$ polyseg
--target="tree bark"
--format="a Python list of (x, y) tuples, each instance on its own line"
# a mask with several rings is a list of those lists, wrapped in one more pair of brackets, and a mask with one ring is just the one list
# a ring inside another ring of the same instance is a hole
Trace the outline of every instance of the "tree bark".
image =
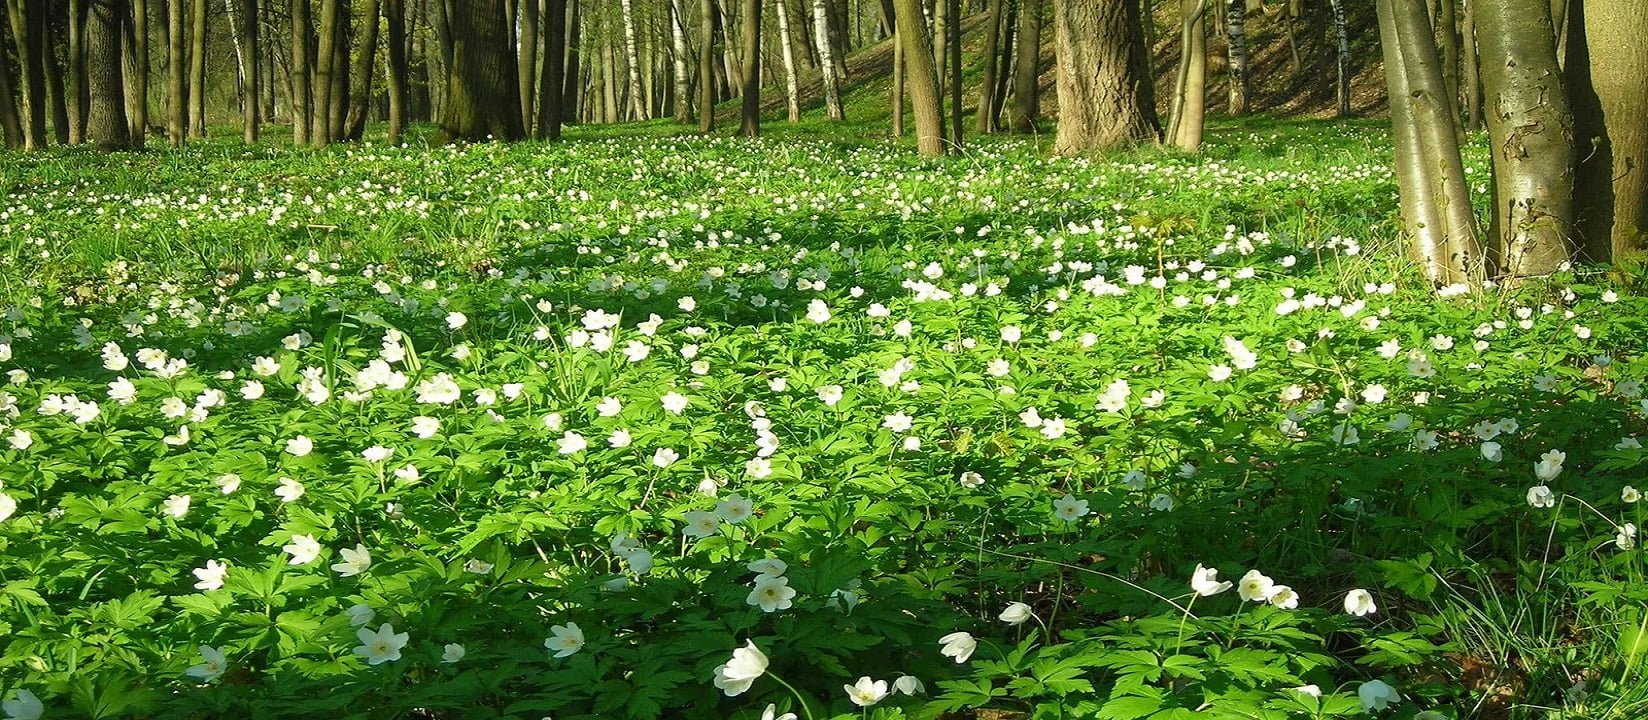
[(1039, 115), (1039, 76), (1041, 71), (1040, 60), (1041, 0), (1022, 0), (1019, 13), (1018, 50), (1014, 71), (1013, 95), (1010, 107), (1010, 125), (1012, 132), (1021, 134), (1034, 133)]
[[(379, 21), (381, 6), (380, 0), (364, 0), (361, 17), (360, 47), (355, 66), (350, 73), (355, 86), (351, 93), (346, 123), (342, 138), (356, 143), (362, 139), (371, 110), (379, 40)], [(530, 4), (537, 0), (523, 0)]]
[(536, 86), (540, 72), (538, 65), (539, 29), (540, 25), (539, 0), (516, 0), (519, 4), (518, 12), (517, 73), (518, 93), (521, 99), (521, 108), (523, 124), (529, 135), (536, 136), (536, 120), (537, 114), (535, 106), (537, 98)]
[(22, 105), (25, 123), (24, 149), (37, 150), (47, 146), (47, 100), (45, 88), (45, 6), (42, 0), (9, 0), (7, 8), (20, 67), (19, 85), (22, 92)]
[(191, 4), (191, 19), (190, 90), (188, 98), (190, 103), (190, 131), (196, 137), (206, 137), (207, 131), (205, 108), (206, 80), (207, 26), (206, 0), (193, 0)]
[(1139, 5), (1135, 0), (1054, 0), (1057, 86), (1059, 105), (1056, 152), (1067, 155), (1084, 153), (1156, 139), (1160, 131), (1148, 76), (1150, 70), (1148, 53), (1144, 45)]
[(183, 148), (187, 135), (187, 38), (185, 21), (187, 0), (169, 0), (167, 22), (167, 126), (169, 142), (173, 148)]
[(1330, 4), (1336, 36), (1336, 94), (1337, 113), (1339, 117), (1347, 117), (1352, 114), (1351, 97), (1350, 48), (1346, 18), (1343, 4), (1345, 0), (1330, 0)]
[(67, 144), (69, 140), (70, 124), (68, 106), (62, 69), (52, 48), (57, 46), (56, 30), (48, 21), (46, 41), (47, 52), (45, 57), (46, 89), (50, 108), (53, 139), (58, 144)]
[(841, 90), (842, 80), (838, 73), (839, 66), (836, 61), (828, 9), (825, 0), (812, 0), (812, 6), (815, 35), (814, 39), (818, 53), (827, 113), (830, 119), (839, 121), (845, 119), (845, 113)]
[(792, 124), (800, 121), (801, 113), (795, 56), (791, 32), (790, 11), (787, 0), (775, 0), (777, 29), (779, 34), (785, 85), (787, 118)]
[(405, 0), (384, 0), (383, 6), (387, 51), (386, 85), (388, 96), (388, 118), (387, 141), (390, 145), (399, 145), (402, 141), (406, 123), (408, 95), (407, 86), (409, 78), (406, 39)]
[(905, 46), (901, 33), (897, 30), (895, 13), (893, 39), (894, 45), (891, 98), (891, 131), (894, 138), (903, 137), (905, 130), (905, 111), (906, 77)]
[(995, 88), (998, 71), (998, 54), (1000, 47), (1005, 0), (990, 0), (988, 17), (984, 40), (984, 64), (980, 81), (980, 93), (975, 120), (975, 130), (981, 134), (994, 132), (998, 129), (997, 122), (999, 116), (995, 115)]
[(949, 141), (953, 152), (960, 152), (964, 145), (964, 110), (962, 106), (963, 93), (962, 80), (962, 44), (961, 40), (962, 8), (961, 0), (948, 0), (950, 8), (948, 15), (948, 22), (943, 31), (949, 36), (947, 63), (950, 81), (947, 86), (949, 91), (949, 108), (951, 124)]
[[(257, 0), (225, 0), (226, 8), (230, 9), (232, 22), (239, 26), (236, 41), (243, 81), (241, 98), (243, 141), (248, 144), (254, 144), (258, 141), (260, 130), (260, 102), (262, 81), (259, 59), (259, 24), (257, 20)], [(241, 7), (237, 16), (234, 10), (236, 4)]]
[(567, 49), (566, 35), (567, 13), (567, 0), (544, 0), (542, 11), (545, 41), (544, 54), (538, 86), (537, 136), (544, 139), (560, 140), (563, 121), (563, 96), (562, 89), (565, 84), (565, 60)]
[(1180, 62), (1176, 85), (1169, 135), (1173, 145), (1182, 151), (1193, 152), (1199, 150), (1203, 138), (1206, 107), (1206, 81), (1207, 63), (1206, 36), (1208, 0), (1181, 0)]
[(700, 4), (702, 33), (699, 61), (699, 131), (707, 133), (712, 131), (715, 125), (714, 110), (716, 92), (715, 87), (715, 34), (716, 12), (713, 0), (701, 0)]
[[(693, 121), (692, 74), (689, 64), (687, 37), (687, 17), (685, 13), (684, 0), (670, 0), (669, 8), (672, 56), (672, 63), (674, 75), (674, 118), (677, 123), (687, 124)], [(789, 66), (793, 68), (793, 59)]]
[[(1017, 25), (1017, 7), (1019, 0), (1006, 0), (1006, 11), (1002, 23), (1002, 36), (1000, 45), (995, 86), (993, 90), (990, 111), (994, 128), (999, 132), (1002, 128), (1001, 118), (1006, 109), (1007, 101), (1010, 94), (1014, 71), (1015, 44)], [(1146, 48), (1151, 47), (1147, 40)]]
[(742, 100), (740, 133), (748, 137), (758, 137), (760, 133), (761, 44), (761, 18), (762, 0), (744, 0), (743, 11), (743, 53)]
[(69, 0), (67, 83), (70, 116), (69, 139), (70, 144), (81, 144), (85, 139), (85, 127), (89, 110), (89, 100), (87, 93), (84, 34), (87, 21), (87, 0)]
[[(294, 146), (309, 145), (313, 90), (311, 82), (311, 0), (291, 0), (290, 11), (291, 68), (290, 75), (293, 88), (293, 98), (291, 110)], [(184, 0), (171, 0), (173, 7), (181, 7)]]
[(898, 30), (904, 50), (905, 81), (915, 116), (918, 151), (923, 155), (936, 156), (943, 155), (946, 150), (944, 121), (934, 56), (928, 41), (920, 0), (895, 0)]
[(1474, 8), (1482, 56), (1493, 59), (1482, 68), (1494, 179), (1491, 256), (1496, 272), (1512, 277), (1545, 275), (1556, 271), (1570, 259), (1570, 236), (1573, 225), (1574, 155), (1573, 119), (1561, 80), (1548, 0), (1504, 0), (1480, 3)]
[(128, 0), (88, 0), (88, 19), (85, 36), (88, 92), (90, 99), (86, 133), (89, 141), (94, 142), (101, 151), (107, 152), (125, 150), (131, 147), (130, 126), (126, 116), (121, 51), (121, 28), (130, 10)]
[[(1459, 101), (1460, 73), (1459, 69), (1460, 55), (1460, 43), (1457, 14), (1457, 4), (1461, 0), (1439, 0), (1439, 11), (1437, 15), (1436, 28), (1441, 56), (1443, 78), (1446, 91), (1446, 97), (1450, 103), (1452, 112), (1457, 116), (1461, 108)], [(1464, 142), (1464, 127), (1460, 125), (1460, 141)]]
[(321, 0), (315, 53), (314, 76), (312, 89), (313, 101), (310, 117), (310, 144), (317, 148), (326, 147), (334, 138), (331, 119), (335, 88), (334, 75), (338, 72), (336, 48), (340, 23), (340, 0)]
[(1575, 118), (1577, 172), (1575, 180), (1576, 222), (1585, 257), (1594, 261), (1613, 260), (1648, 251), (1648, 43), (1648, 15), (1635, 0), (1587, 0), (1572, 5), (1566, 28), (1568, 37), (1566, 75)]
[[(555, 0), (567, 2), (565, 69), (561, 113), (562, 124), (576, 118), (580, 107), (581, 75), (582, 20), (580, 4), (580, 0)], [(560, 129), (558, 125), (553, 131), (555, 139), (560, 138)]]
[(3, 136), (4, 147), (11, 150), (21, 149), (24, 144), (24, 130), (11, 85), (12, 70), (10, 66), (10, 59), (7, 53), (0, 51), (0, 136)]
[(128, 0), (129, 14), (123, 19), (122, 32), (122, 50), (126, 111), (131, 130), (131, 149), (141, 150), (145, 147), (148, 124), (147, 100), (148, 92), (148, 63), (147, 0)]
[(441, 121), (443, 142), (499, 140), (509, 141), (523, 139), (514, 53), (508, 44), (512, 31), (507, 23), (504, 0), (472, 0), (456, 4), (450, 19), (453, 53), (451, 94)]
[(649, 120), (648, 108), (641, 78), (641, 63), (637, 49), (637, 40), (632, 0), (620, 0), (625, 56), (627, 63), (627, 73), (631, 119), (640, 120)]
[(1246, 0), (1230, 0), (1226, 15), (1228, 58), (1228, 113), (1232, 116), (1243, 116), (1249, 112), (1247, 68), (1248, 64), (1248, 54), (1245, 29)]

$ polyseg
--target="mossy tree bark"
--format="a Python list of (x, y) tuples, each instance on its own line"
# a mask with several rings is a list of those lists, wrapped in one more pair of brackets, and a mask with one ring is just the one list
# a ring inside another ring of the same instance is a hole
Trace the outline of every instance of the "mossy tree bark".
[(1576, 140), (1575, 221), (1585, 258), (1596, 262), (1648, 251), (1648, 40), (1648, 14), (1638, 0), (1587, 0), (1572, 4), (1569, 18), (1566, 75), (1574, 115)]
[(127, 119), (121, 53), (121, 28), (130, 9), (128, 0), (88, 0), (88, 19), (85, 33), (87, 82), (90, 100), (86, 132), (88, 139), (104, 152), (125, 150), (131, 148), (130, 125)]
[(1042, 0), (1021, 0), (1019, 11), (1018, 42), (1018, 51), (1015, 63), (1012, 96), (1009, 113), (1011, 132), (1024, 134), (1036, 132), (1035, 124), (1039, 118), (1039, 79), (1041, 68), (1041, 57), (1040, 42)]
[(508, 24), (503, 0), (461, 0), (454, 4), (449, 20), (452, 45), (452, 70), (450, 80), (450, 95), (442, 116), (440, 140), (447, 142), (498, 140), (503, 141), (521, 140), (525, 135), (521, 120), (516, 70), (516, 57), (510, 43), (511, 29)]
[[(310, 119), (313, 103), (313, 88), (311, 82), (311, 9), (311, 0), (291, 0), (289, 17), (291, 22), (290, 41), (292, 99), (291, 110), (294, 145), (303, 146), (310, 143)], [(172, 84), (181, 83), (183, 56), (180, 30), (174, 30), (171, 63), (177, 64), (169, 72)], [(182, 10), (185, 0), (169, 0), (172, 11), (171, 23), (178, 23), (180, 28)], [(176, 90), (176, 102), (183, 103), (183, 89)], [(174, 138), (174, 146), (180, 142)], [(179, 119), (180, 128), (184, 121)]]
[(387, 46), (387, 70), (386, 77), (388, 109), (388, 142), (392, 145), (400, 144), (407, 121), (408, 89), (408, 56), (406, 42), (406, 27), (405, 0), (385, 0), (383, 5), (385, 38)]
[(1135, 0), (1054, 0), (1057, 82), (1060, 115), (1058, 123), (1056, 153), (1077, 154), (1157, 139), (1160, 131), (1149, 78), (1149, 58), (1144, 42), (1139, 5)]
[(714, 0), (700, 0), (700, 17), (703, 36), (701, 41), (698, 67), (699, 77), (699, 132), (708, 133), (713, 131), (715, 123), (714, 110), (716, 91), (715, 65), (717, 56), (716, 47), (716, 30), (717, 14)]

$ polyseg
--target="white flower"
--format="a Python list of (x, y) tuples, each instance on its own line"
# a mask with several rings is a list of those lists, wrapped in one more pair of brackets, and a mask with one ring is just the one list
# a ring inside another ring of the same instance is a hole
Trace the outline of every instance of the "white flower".
[(452, 312), (445, 316), (445, 322), (450, 330), (457, 330), (465, 326), (468, 321), (467, 317), (461, 312)]
[(353, 649), (354, 653), (365, 658), (369, 664), (374, 666), (387, 662), (398, 661), (401, 656), (401, 651), (410, 639), (408, 633), (395, 633), (391, 624), (385, 623), (375, 632), (362, 627), (356, 632), (361, 644)]
[(843, 686), (851, 702), (858, 706), (867, 708), (874, 705), (887, 696), (888, 688), (886, 681), (874, 680), (867, 676), (862, 676), (855, 684)]
[(781, 576), (787, 571), (787, 564), (783, 561), (776, 558), (765, 558), (748, 563), (747, 567), (750, 571), (756, 573), (761, 577), (776, 577)]
[(280, 477), (278, 486), (274, 493), (285, 503), (293, 502), (299, 498), (304, 494), (305, 490), (304, 486), (298, 481), (288, 477)]
[(462, 660), (466, 654), (466, 649), (462, 644), (456, 643), (448, 643), (443, 648), (442, 659), (442, 663), (449, 664), (453, 664)]
[(957, 664), (965, 663), (977, 649), (977, 640), (967, 632), (958, 631), (946, 635), (940, 638), (941, 654), (945, 656), (954, 658)]
[(17, 508), (16, 500), (7, 494), (0, 492), (0, 522), (7, 520), (14, 514)]
[(665, 410), (673, 414), (679, 415), (685, 410), (689, 403), (688, 398), (675, 391), (671, 391), (660, 398), (661, 403)]
[(365, 460), (375, 463), (380, 463), (392, 456), (394, 452), (392, 448), (388, 448), (380, 445), (375, 445), (362, 451), (361, 455)]
[(1211, 568), (1207, 568), (1198, 564), (1193, 574), (1190, 584), (1194, 591), (1205, 597), (1216, 595), (1228, 590), (1233, 586), (1230, 581), (1218, 581), (1218, 570)]
[(581, 435), (571, 431), (566, 431), (562, 437), (556, 440), (557, 447), (560, 454), (575, 454), (580, 452), (587, 448), (587, 440)]
[(678, 452), (671, 448), (658, 448), (654, 453), (652, 459), (652, 464), (656, 467), (661, 468), (666, 468), (678, 460), (680, 456)]
[(1228, 379), (1232, 373), (1232, 369), (1228, 366), (1221, 364), (1216, 364), (1209, 367), (1208, 371), (1208, 375), (1211, 380), (1215, 382), (1222, 382)]
[(1000, 336), (1003, 341), (1011, 344), (1019, 342), (1022, 336), (1022, 330), (1017, 326), (1010, 325), (1000, 328)]
[(750, 460), (745, 463), (745, 471), (750, 477), (758, 479), (765, 478), (771, 475), (773, 471), (771, 462), (767, 459), (758, 457)]
[(544, 645), (547, 650), (553, 651), (553, 657), (564, 658), (577, 653), (585, 644), (585, 635), (576, 622), (569, 622), (564, 625), (552, 625), (551, 630), (552, 636), (544, 641)]
[(365, 572), (371, 565), (372, 559), (368, 548), (363, 544), (358, 544), (354, 549), (343, 548), (339, 551), (343, 561), (333, 564), (330, 569), (344, 577), (355, 576)]
[(1055, 517), (1070, 522), (1074, 522), (1079, 518), (1089, 513), (1089, 502), (1083, 499), (1079, 499), (1068, 493), (1053, 502)]
[(975, 489), (982, 486), (985, 482), (985, 478), (980, 473), (972, 471), (962, 472), (957, 481), (964, 487), (971, 489)]
[(368, 606), (358, 603), (347, 608), (345, 612), (351, 625), (355, 627), (362, 627), (371, 622), (375, 615), (375, 611)]
[(1065, 421), (1061, 418), (1047, 418), (1042, 422), (1040, 433), (1045, 439), (1052, 440), (1059, 438), (1067, 431), (1067, 426)]
[(820, 299), (813, 299), (809, 304), (806, 316), (810, 321), (820, 324), (827, 322), (831, 317), (830, 311), (826, 303)]
[(298, 435), (287, 442), (285, 448), (287, 453), (297, 457), (303, 457), (309, 455), (313, 449), (313, 443), (311, 439), (303, 435)]
[(1131, 392), (1127, 381), (1123, 379), (1118, 379), (1111, 382), (1099, 397), (1097, 403), (1097, 409), (1109, 412), (1119, 412), (1125, 409)]
[(1388, 707), (1401, 701), (1401, 695), (1391, 686), (1380, 680), (1373, 680), (1363, 683), (1358, 689), (1357, 694), (1365, 710), (1370, 713), (1384, 711)]
[(196, 589), (209, 591), (221, 588), (224, 583), (228, 568), (224, 563), (216, 560), (208, 560), (204, 567), (192, 570), (193, 575), (199, 580), (193, 585)]
[(1543, 481), (1550, 481), (1559, 475), (1563, 468), (1563, 464), (1567, 455), (1562, 451), (1552, 449), (1543, 454), (1538, 462), (1536, 462), (1534, 471), (1537, 478)]
[(1267, 601), (1275, 592), (1276, 587), (1273, 580), (1259, 571), (1255, 569), (1247, 572), (1240, 580), (1237, 585), (1238, 594), (1244, 601), (1261, 602)]
[(704, 511), (689, 511), (682, 516), (685, 523), (683, 534), (691, 538), (701, 538), (710, 536), (715, 534), (718, 528), (719, 518), (716, 513)]
[(1268, 599), (1271, 605), (1281, 609), (1293, 609), (1297, 608), (1299, 600), (1298, 595), (1290, 586), (1282, 585), (1275, 585), (1272, 589), (1270, 597)]
[(205, 682), (211, 682), (217, 679), (227, 670), (228, 664), (226, 657), (220, 650), (206, 645), (200, 645), (199, 650), (203, 662), (187, 668), (186, 674), (192, 677), (198, 678)]
[(1010, 625), (1020, 625), (1034, 616), (1030, 606), (1022, 602), (1015, 601), (1007, 605), (999, 616), (1000, 620)]
[(821, 402), (829, 407), (833, 407), (843, 398), (843, 387), (839, 385), (828, 385), (818, 389), (817, 394)]
[(1621, 502), (1628, 504), (1633, 504), (1639, 502), (1641, 498), (1641, 492), (1632, 486), (1627, 485), (1622, 488), (1621, 493)]
[(282, 547), (282, 550), (290, 555), (289, 565), (303, 565), (315, 561), (322, 549), (315, 537), (309, 534), (293, 535), (290, 543)]
[(1480, 447), (1480, 452), (1483, 458), (1491, 462), (1498, 462), (1502, 460), (1503, 456), (1503, 449), (1500, 443), (1493, 441), (1486, 441)]
[(1377, 612), (1377, 607), (1371, 593), (1363, 589), (1353, 589), (1347, 593), (1343, 602), (1343, 606), (1346, 613), (1359, 617), (1369, 615)]
[(164, 513), (175, 519), (182, 519), (190, 509), (191, 499), (190, 495), (170, 495), (163, 503)]
[(12, 698), (0, 703), (0, 708), (6, 712), (9, 720), (39, 720), (44, 713), (44, 706), (40, 699), (33, 693), (26, 689), (17, 689)]
[(1529, 489), (1526, 494), (1526, 500), (1531, 507), (1538, 508), (1553, 508), (1556, 502), (1556, 497), (1553, 491), (1548, 487), (1544, 485), (1537, 485)]
[(747, 604), (761, 608), (763, 612), (769, 613), (789, 608), (793, 605), (792, 600), (796, 595), (796, 591), (788, 586), (788, 579), (780, 576), (772, 576), (764, 575), (758, 577), (752, 590), (746, 599)]
[(1634, 547), (1637, 528), (1633, 523), (1626, 523), (1618, 528), (1616, 536), (1616, 544), (1619, 549), (1624, 550), (1628, 550)]
[(753, 514), (753, 505), (750, 501), (735, 493), (717, 502), (715, 513), (720, 519), (731, 524), (739, 524)]
[(727, 697), (738, 696), (749, 690), (754, 681), (764, 674), (769, 664), (768, 658), (748, 639), (744, 647), (735, 649), (727, 662), (715, 668), (713, 683), (715, 687), (722, 690)]
[(923, 683), (916, 677), (909, 675), (902, 675), (893, 682), (893, 687), (895, 691), (907, 695), (912, 696), (925, 692), (926, 689)]

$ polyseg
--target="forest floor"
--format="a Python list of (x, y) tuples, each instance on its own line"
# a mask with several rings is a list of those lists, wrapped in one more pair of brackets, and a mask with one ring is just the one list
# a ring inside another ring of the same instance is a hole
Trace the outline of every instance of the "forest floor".
[(356, 145), (313, 151), (211, 138), (185, 150), (103, 155), (76, 148), (10, 157), (0, 168), (0, 503), (0, 684), (10, 717), (92, 717), (757, 718), (789, 711), (808, 717), (1642, 718), (1648, 711), (1648, 560), (1637, 542), (1648, 430), (1648, 302), (1639, 273), (1578, 269), (1511, 289), (1436, 293), (1396, 244), (1395, 185), (1378, 121), (1217, 121), (1196, 157), (1146, 147), (1104, 159), (1050, 158), (1044, 137), (974, 139), (959, 157), (924, 159), (865, 119), (845, 126), (771, 124), (762, 140), (688, 135), (669, 123), (570, 130), (567, 142), (447, 147)]

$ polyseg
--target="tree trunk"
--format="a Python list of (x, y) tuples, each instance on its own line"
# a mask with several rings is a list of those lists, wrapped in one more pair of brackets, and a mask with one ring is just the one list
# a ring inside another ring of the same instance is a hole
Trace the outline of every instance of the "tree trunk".
[[(230, 14), (232, 26), (238, 28), (234, 38), (242, 79), (241, 107), (242, 111), (243, 141), (248, 144), (256, 144), (259, 135), (261, 84), (259, 61), (259, 30), (256, 12), (256, 0), (225, 0), (225, 6)], [(239, 5), (238, 13), (235, 5)]]
[(85, 126), (89, 109), (86, 74), (84, 33), (87, 20), (87, 0), (69, 0), (67, 79), (70, 118), (69, 131), (69, 143), (80, 144), (85, 141)]
[(827, 113), (830, 119), (839, 121), (845, 119), (844, 105), (841, 91), (842, 79), (839, 75), (831, 33), (831, 26), (826, 0), (812, 0), (812, 6), (815, 35), (814, 39), (818, 53)]
[[(1439, 48), (1441, 55), (1443, 78), (1446, 90), (1446, 97), (1450, 103), (1452, 112), (1457, 116), (1460, 111), (1459, 96), (1460, 74), (1459, 70), (1460, 52), (1460, 42), (1457, 15), (1457, 4), (1461, 0), (1439, 0), (1440, 4), (1436, 22), (1437, 35), (1440, 39)], [(1460, 141), (1464, 142), (1464, 128), (1460, 126)]]
[(341, 69), (336, 67), (337, 55), (336, 50), (341, 13), (340, 0), (321, 0), (317, 39), (315, 47), (315, 70), (312, 90), (313, 98), (310, 119), (310, 142), (313, 147), (320, 148), (325, 147), (334, 139), (331, 118), (335, 87), (334, 76)]
[(943, 155), (946, 150), (944, 122), (934, 56), (928, 41), (920, 0), (895, 0), (898, 33), (905, 50), (904, 54), (905, 80), (915, 117), (918, 152), (924, 155), (935, 156)]
[(537, 98), (536, 85), (540, 72), (538, 66), (539, 26), (539, 0), (513, 0), (519, 3), (516, 15), (518, 25), (517, 58), (517, 75), (518, 93), (520, 97), (523, 126), (529, 136), (536, 136), (536, 110), (535, 105)]
[(743, 11), (743, 59), (741, 124), (740, 133), (748, 137), (758, 137), (760, 133), (761, 44), (761, 18), (762, 0), (744, 0)]
[(148, 124), (147, 100), (148, 94), (148, 64), (147, 0), (128, 0), (129, 14), (124, 20), (122, 31), (123, 39), (122, 46), (126, 109), (128, 121), (131, 127), (131, 149), (141, 150), (145, 147)]
[(206, 79), (207, 25), (206, 0), (194, 0), (191, 4), (191, 18), (190, 91), (188, 97), (190, 105), (190, 131), (196, 137), (207, 137), (207, 128), (205, 110)]
[(793, 44), (791, 34), (790, 12), (787, 0), (775, 0), (777, 29), (779, 34), (786, 93), (787, 118), (792, 124), (800, 121), (801, 113), (798, 83)]
[(167, 126), (169, 142), (173, 148), (183, 148), (187, 135), (187, 38), (185, 22), (187, 0), (169, 0), (167, 18)]
[(632, 0), (620, 0), (625, 56), (627, 63), (627, 75), (630, 98), (630, 119), (641, 120), (649, 119), (641, 77), (641, 64), (638, 52)]
[(995, 108), (995, 88), (998, 70), (998, 55), (1001, 39), (1001, 26), (1004, 12), (1005, 0), (991, 0), (989, 6), (989, 15), (985, 29), (984, 64), (980, 81), (980, 95), (976, 111), (975, 128), (978, 134), (996, 132), (998, 116), (994, 114)]
[(950, 35), (948, 31), (950, 2), (946, 0), (931, 0), (931, 36), (938, 71), (941, 100), (948, 97), (948, 85), (949, 75), (948, 71), (949, 43)]
[(1462, 20), (1462, 31), (1461, 90), (1464, 100), (1464, 121), (1463, 130), (1468, 132), (1480, 129), (1483, 123), (1479, 54), (1476, 38), (1473, 5), (1482, 0), (1463, 0), (1466, 4)]
[(21, 119), (11, 85), (12, 70), (10, 66), (10, 59), (7, 53), (0, 51), (0, 136), (3, 136), (4, 147), (11, 150), (22, 149), (24, 142), (24, 133)]
[(88, 92), (90, 99), (86, 132), (88, 140), (95, 143), (100, 150), (106, 152), (125, 150), (131, 147), (130, 127), (125, 110), (125, 95), (121, 64), (121, 28), (130, 10), (128, 0), (88, 0), (88, 18), (85, 37)]
[(1336, 91), (1337, 113), (1339, 117), (1347, 117), (1352, 114), (1351, 101), (1351, 89), (1350, 50), (1346, 18), (1343, 5), (1344, 0), (1330, 0), (1330, 4), (1336, 36)]
[(1556, 271), (1570, 259), (1569, 242), (1573, 219), (1574, 161), (1573, 119), (1562, 84), (1548, 0), (1504, 0), (1480, 3), (1474, 8), (1483, 57), (1497, 59), (1482, 66), (1494, 177), (1491, 256), (1497, 272), (1512, 277), (1545, 275)]
[(1136, 0), (1054, 0), (1057, 85), (1059, 108), (1056, 151), (1060, 154), (1079, 154), (1155, 139), (1160, 131), (1148, 76), (1150, 56), (1145, 48), (1139, 6)]
[(1604, 262), (1648, 250), (1648, 43), (1648, 16), (1634, 0), (1588, 0), (1573, 5), (1568, 21), (1568, 57), (1566, 70), (1574, 114), (1578, 165), (1575, 190), (1577, 226), (1587, 259)]
[(1034, 133), (1039, 115), (1039, 78), (1041, 70), (1040, 61), (1041, 0), (1022, 0), (1019, 13), (1018, 42), (1018, 53), (1015, 63), (1012, 101), (1010, 107), (1010, 125), (1012, 132), (1021, 134)]
[(961, 37), (962, 9), (961, 0), (948, 0), (950, 7), (947, 26), (944, 31), (949, 35), (947, 63), (950, 80), (947, 86), (950, 94), (949, 107), (951, 125), (949, 141), (953, 152), (960, 152), (964, 145), (964, 120), (962, 74), (962, 41)]
[(563, 121), (563, 100), (562, 89), (565, 82), (566, 31), (567, 13), (566, 0), (544, 0), (541, 12), (543, 18), (545, 45), (540, 78), (538, 82), (537, 135), (541, 139), (560, 140)]
[[(350, 100), (343, 138), (356, 143), (363, 138), (365, 128), (371, 112), (379, 36), (380, 0), (364, 0), (361, 19), (360, 47), (355, 66), (351, 73), (355, 87), (350, 94)], [(534, 4), (537, 0), (523, 0)]]
[(50, 109), (54, 141), (60, 145), (69, 143), (70, 122), (62, 69), (52, 48), (57, 46), (57, 31), (48, 21), (46, 41), (47, 52), (45, 58), (46, 88)]
[(1388, 0), (1380, 0), (1381, 48), (1387, 83), (1399, 200), (1404, 228), (1409, 238), (1410, 255), (1419, 262), (1426, 277), (1434, 283), (1448, 282), (1448, 253), (1446, 229), (1442, 221), (1437, 197), (1433, 194), (1428, 172), (1429, 163), (1419, 139), (1407, 81), (1407, 77)]
[[(312, 113), (311, 56), (311, 20), (310, 16), (311, 0), (291, 0), (290, 12), (291, 66), (290, 74), (293, 88), (293, 100), (291, 105), (293, 145), (304, 146), (310, 142), (310, 118)], [(171, 0), (173, 7), (181, 7), (184, 0)]]
[[(687, 36), (687, 19), (684, 0), (671, 0), (669, 7), (673, 71), (674, 75), (674, 118), (677, 123), (687, 124), (693, 121), (692, 72), (689, 63)], [(793, 60), (790, 65), (793, 69)]]
[(1249, 112), (1247, 67), (1248, 59), (1245, 28), (1246, 0), (1230, 0), (1226, 16), (1228, 55), (1228, 113), (1232, 116), (1243, 116)]
[(1206, 77), (1207, 65), (1206, 34), (1209, 0), (1181, 0), (1182, 17), (1181, 21), (1180, 62), (1175, 91), (1172, 117), (1168, 134), (1174, 146), (1183, 151), (1192, 152), (1199, 150), (1204, 134), (1206, 103)]
[(893, 38), (894, 48), (892, 73), (891, 124), (892, 135), (896, 138), (903, 137), (905, 130), (905, 108), (906, 78), (905, 45), (901, 34), (896, 27), (896, 15), (895, 13)]
[(22, 103), (26, 123), (25, 150), (44, 149), (47, 144), (47, 115), (48, 105), (45, 88), (45, 37), (46, 8), (43, 0), (9, 0), (7, 7), (20, 68), (19, 85), (23, 92)]
[(504, 0), (473, 0), (457, 4), (450, 18), (453, 53), (451, 94), (441, 121), (443, 142), (496, 140), (509, 141), (523, 139), (514, 54), (509, 47), (511, 30), (507, 23)]
[[(576, 118), (580, 107), (581, 68), (582, 20), (579, 0), (552, 0), (567, 3), (565, 70), (561, 112), (562, 124)], [(560, 129), (557, 125), (552, 132), (555, 139), (560, 138)]]
[(405, 0), (384, 0), (383, 9), (384, 14), (387, 51), (386, 85), (388, 96), (388, 118), (387, 141), (390, 145), (399, 145), (402, 141), (406, 123), (408, 92), (407, 94), (408, 67), (406, 36)]
[[(1006, 11), (1002, 23), (1002, 36), (1000, 45), (996, 79), (990, 109), (991, 123), (997, 132), (1002, 129), (1001, 120), (1010, 93), (1014, 70), (1015, 44), (1017, 25), (1017, 10), (1018, 0), (1006, 0)], [(1148, 41), (1146, 47), (1150, 47)]]
[[(331, 82), (331, 91), (326, 118), (329, 138), (333, 141), (343, 141), (346, 137), (347, 115), (351, 96), (349, 52), (351, 31), (350, 25), (351, 17), (350, 0), (341, 0), (339, 4), (338, 24), (334, 34)], [(511, 43), (510, 52), (514, 51)]]

